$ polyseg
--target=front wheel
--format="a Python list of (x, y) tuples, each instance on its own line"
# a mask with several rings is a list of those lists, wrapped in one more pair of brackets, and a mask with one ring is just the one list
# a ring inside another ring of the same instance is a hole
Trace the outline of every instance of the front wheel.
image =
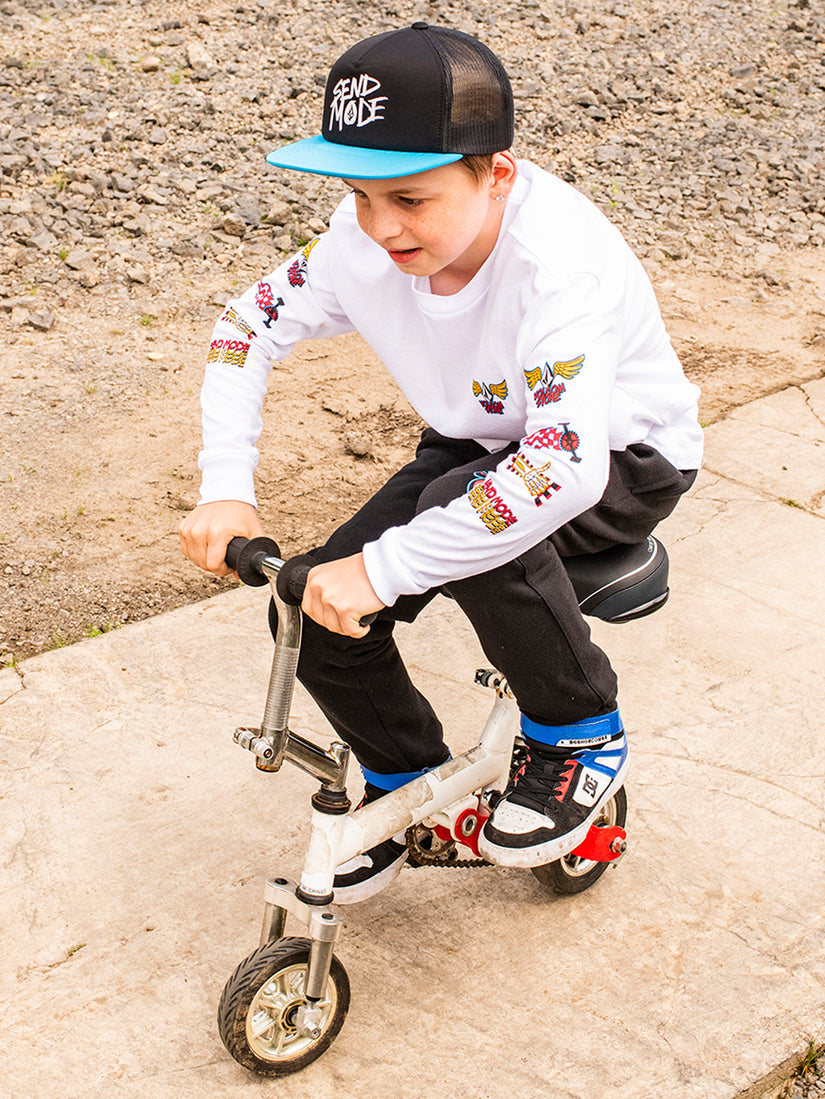
[(307, 1003), (305, 990), (311, 941), (305, 938), (286, 938), (265, 944), (240, 963), (224, 988), (218, 1011), (218, 1026), (222, 1041), (233, 1058), (244, 1067), (261, 1075), (276, 1076), (289, 1074), (305, 1068), (327, 1049), (341, 1029), (349, 1006), (350, 992), (348, 977), (342, 964), (334, 956), (324, 995), (318, 1003), (312, 1028), (301, 1028), (301, 1010)]
[[(549, 864), (532, 868), (532, 873), (542, 885), (559, 894), (571, 895), (583, 892), (595, 883), (612, 863), (584, 859), (572, 853)], [(625, 827), (627, 811), (627, 799), (625, 788), (621, 787), (602, 807), (594, 822), (597, 827)]]

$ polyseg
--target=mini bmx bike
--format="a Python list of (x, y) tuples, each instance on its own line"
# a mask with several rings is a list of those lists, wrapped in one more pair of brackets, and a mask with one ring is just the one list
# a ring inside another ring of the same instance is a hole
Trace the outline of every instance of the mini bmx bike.
[[(304, 556), (284, 562), (272, 539), (233, 539), (225, 558), (248, 586), (270, 585), (278, 616), (273, 663), (261, 727), (235, 729), (234, 741), (254, 754), (258, 769), (275, 773), (286, 759), (321, 781), (313, 797), (309, 839), (300, 883), (279, 876), (266, 881), (264, 918), (259, 947), (239, 964), (224, 988), (218, 1011), (219, 1034), (231, 1056), (245, 1068), (268, 1077), (298, 1072), (319, 1057), (338, 1035), (348, 1010), (350, 994), (347, 972), (333, 952), (343, 924), (334, 906), (334, 877), (337, 866), (404, 830), (412, 866), (489, 866), (478, 855), (479, 832), (526, 749), (518, 734), (518, 710), (504, 677), (494, 670), (479, 669), (475, 682), (496, 692), (492, 709), (476, 746), (377, 800), (353, 809), (345, 789), (350, 747), (337, 741), (324, 750), (287, 728), (301, 640), (302, 616), (299, 607), (311, 561)], [(651, 536), (645, 542), (564, 560), (583, 613), (614, 623), (652, 614), (668, 597), (668, 557), (662, 544)], [(590, 887), (625, 850), (626, 795), (623, 787), (602, 806), (584, 841), (561, 859), (531, 871), (541, 884), (557, 893), (576, 894)], [(283, 937), (288, 915), (303, 924), (304, 937)]]

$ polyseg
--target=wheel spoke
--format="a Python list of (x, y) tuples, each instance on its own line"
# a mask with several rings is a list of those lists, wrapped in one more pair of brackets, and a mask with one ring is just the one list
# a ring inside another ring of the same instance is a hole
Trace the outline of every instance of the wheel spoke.
[(250, 1038), (256, 1040), (261, 1038), (276, 1027), (276, 1021), (264, 1011), (261, 1011), (256, 1013), (250, 1022)]

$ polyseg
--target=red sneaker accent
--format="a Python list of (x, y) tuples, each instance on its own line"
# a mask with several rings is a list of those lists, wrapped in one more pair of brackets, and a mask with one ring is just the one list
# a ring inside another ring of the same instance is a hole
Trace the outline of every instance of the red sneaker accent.
[(576, 760), (565, 761), (569, 767), (568, 771), (561, 772), (560, 781), (556, 788), (555, 799), (559, 802), (563, 801), (571, 782), (576, 769)]

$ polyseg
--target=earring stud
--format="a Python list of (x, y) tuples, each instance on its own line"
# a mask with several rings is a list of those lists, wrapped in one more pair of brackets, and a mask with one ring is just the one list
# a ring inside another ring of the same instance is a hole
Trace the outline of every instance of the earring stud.
[(499, 202), (503, 202), (505, 200), (505, 196), (501, 194), (497, 194), (495, 197), (495, 201)]

